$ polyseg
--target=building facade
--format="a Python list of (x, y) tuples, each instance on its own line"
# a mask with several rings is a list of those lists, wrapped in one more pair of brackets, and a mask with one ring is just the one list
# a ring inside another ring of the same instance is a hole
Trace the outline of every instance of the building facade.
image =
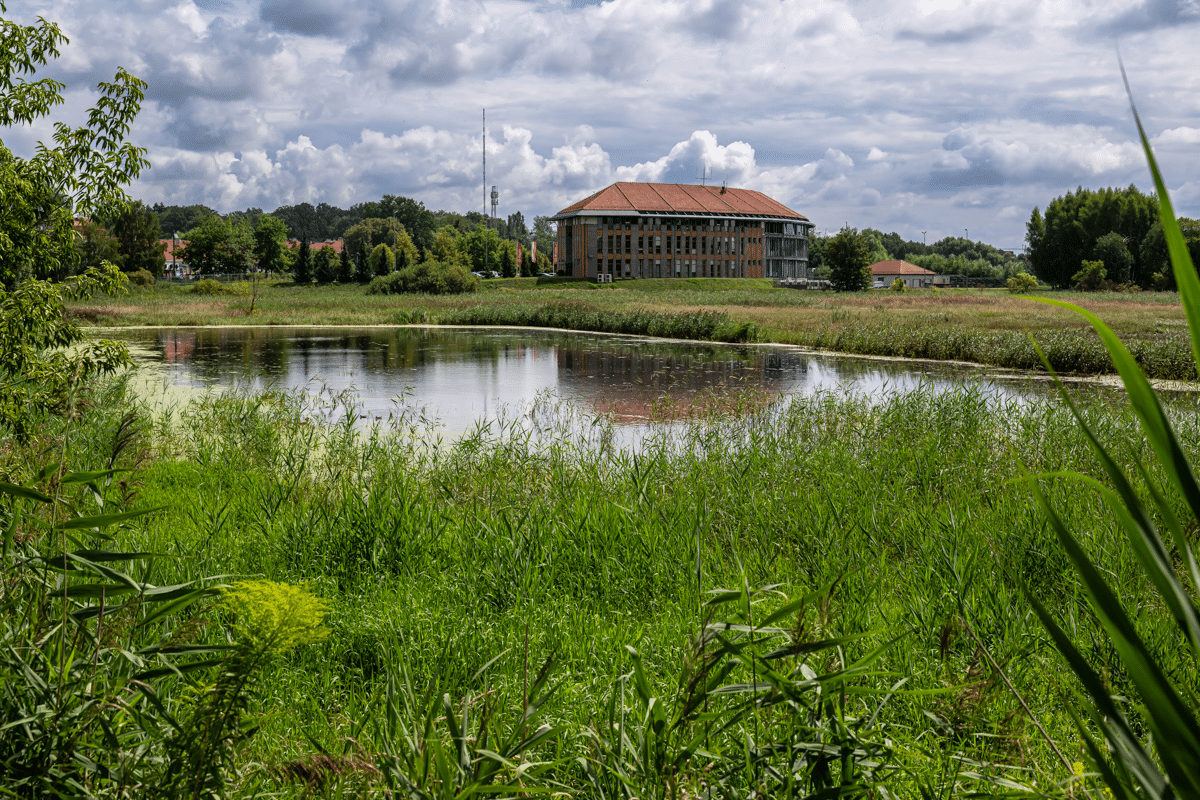
[(915, 288), (934, 286), (948, 286), (950, 282), (949, 276), (944, 276), (902, 260), (888, 260), (874, 263), (870, 267), (874, 281), (889, 287), (898, 278), (908, 287)]
[(813, 225), (806, 218), (757, 191), (683, 184), (615, 183), (551, 217), (559, 226), (555, 268), (562, 274), (595, 279), (606, 276), (616, 278), (715, 277), (813, 278), (808, 265), (808, 244)]

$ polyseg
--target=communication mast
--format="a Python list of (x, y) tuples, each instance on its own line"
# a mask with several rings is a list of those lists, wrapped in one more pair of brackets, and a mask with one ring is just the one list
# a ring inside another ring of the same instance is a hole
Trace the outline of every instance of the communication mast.
[[(487, 209), (487, 193), (486, 170), (486, 108), (484, 108), (482, 119), (482, 155), (483, 177), (484, 207), (485, 220), (486, 219)], [(488, 270), (488, 250), (489, 250), (487, 237), (485, 235), (483, 248), (484, 250), (484, 273), (487, 274)]]

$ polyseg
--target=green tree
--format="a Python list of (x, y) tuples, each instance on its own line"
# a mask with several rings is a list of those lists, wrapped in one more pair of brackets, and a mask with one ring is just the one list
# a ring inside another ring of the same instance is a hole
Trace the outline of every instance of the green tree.
[(342, 284), (347, 284), (353, 282), (354, 278), (354, 266), (350, 257), (348, 249), (343, 240), (343, 245), (340, 253), (336, 280)]
[(466, 254), (471, 271), (476, 272), (485, 271), (499, 271), (501, 266), (499, 262), (501, 241), (496, 231), (481, 224), (475, 230), (462, 234), (458, 239), (458, 248)]
[[(10, 287), (26, 277), (46, 277), (62, 273), (76, 258), (73, 227), (75, 216), (99, 220), (112, 218), (129, 202), (122, 187), (148, 167), (144, 150), (124, 141), (141, 102), (146, 84), (120, 68), (112, 81), (98, 84), (101, 97), (79, 128), (56, 122), (51, 144), (39, 143), (34, 155), (27, 159), (17, 157), (0, 141), (0, 266), (0, 284)], [(41, 19), (37, 25), (27, 26), (0, 19), (0, 127), (33, 124), (63, 102), (64, 83), (51, 79), (29, 79), (68, 41), (56, 24)], [(0, 13), (7, 10), (1, 1)]]
[(467, 259), (458, 246), (457, 239), (457, 232), (452, 226), (444, 226), (437, 229), (434, 235), (430, 253), (433, 260), (449, 265), (462, 266), (467, 266)]
[(313, 270), (316, 282), (323, 285), (331, 283), (336, 279), (338, 267), (338, 257), (334, 248), (327, 245), (317, 250), (313, 259)]
[(342, 235), (345, 244), (351, 248), (352, 252), (357, 252), (360, 245), (365, 244), (369, 251), (379, 244), (392, 244), (394, 240), (393, 230), (399, 225), (391, 219), (375, 218), (367, 218), (346, 230)]
[[(1168, 262), (1168, 251), (1161, 221), (1156, 221), (1147, 233), (1142, 242), (1139, 255), (1144, 270), (1153, 276), (1158, 274), (1157, 288), (1175, 289), (1174, 273)], [(1177, 222), (1193, 264), (1200, 265), (1200, 221), (1179, 217)]]
[(1125, 283), (1129, 281), (1134, 264), (1134, 259), (1126, 244), (1125, 238), (1118, 233), (1114, 231), (1106, 234), (1097, 240), (1093, 248), (1093, 259), (1103, 263), (1109, 279), (1117, 283)]
[(1030, 264), (1039, 278), (1057, 288), (1069, 287), (1082, 261), (1093, 260), (1096, 242), (1110, 232), (1115, 232), (1123, 238), (1134, 260), (1129, 279), (1140, 284), (1147, 284), (1151, 274), (1140, 261), (1141, 244), (1154, 222), (1156, 211), (1156, 199), (1151, 195), (1142, 194), (1134, 185), (1122, 190), (1110, 188), (1098, 190), (1081, 189), (1052, 200), (1042, 215), (1036, 208), (1027, 227)]
[(432, 244), (436, 224), (434, 214), (420, 202), (407, 197), (390, 195), (384, 195), (379, 204), (380, 217), (395, 218), (408, 233), (413, 243), (423, 249), (428, 249)]
[(179, 256), (190, 264), (192, 269), (202, 275), (249, 273), (253, 265), (254, 234), (245, 220), (223, 220), (216, 215), (205, 219), (198, 228), (185, 234), (186, 242)]
[(515, 244), (506, 240), (501, 244), (499, 256), (500, 264), (500, 270), (502, 277), (508, 278), (515, 277), (517, 273), (517, 269), (515, 248)]
[(139, 201), (135, 201), (119, 212), (108, 224), (108, 230), (118, 240), (121, 257), (121, 267), (126, 272), (145, 270), (156, 276), (161, 276), (165, 265), (164, 254), (166, 243), (160, 240), (160, 227), (156, 214)]
[(400, 270), (415, 265), (420, 261), (418, 249), (405, 230), (401, 229), (396, 231), (391, 247), (395, 260), (395, 269)]
[(387, 276), (395, 270), (395, 258), (393, 253), (389, 247), (385, 244), (379, 244), (371, 252), (369, 259), (371, 274), (375, 276)]
[(537, 242), (539, 257), (543, 252), (549, 257), (552, 252), (554, 243), (557, 239), (556, 225), (548, 216), (535, 216), (532, 234), (532, 239)]
[(369, 258), (369, 252), (365, 242), (360, 242), (357, 250), (356, 259), (356, 264), (355, 279), (358, 283), (363, 284), (369, 283), (373, 276), (372, 270)]
[(836, 291), (859, 291), (867, 289), (871, 285), (870, 258), (870, 251), (865, 237), (855, 229), (845, 227), (826, 243), (824, 257), (830, 271), (830, 279)]
[[(112, 264), (102, 262), (63, 286), (39, 279), (62, 271), (77, 261), (74, 214), (93, 221), (114, 216), (129, 203), (123, 187), (147, 166), (143, 150), (123, 141), (139, 109), (146, 84), (119, 68), (113, 82), (99, 84), (101, 98), (80, 128), (57, 123), (51, 144), (40, 143), (31, 159), (18, 158), (0, 141), (0, 422), (20, 441), (36, 430), (37, 414), (52, 410), (74, 410), (70, 399), (75, 389), (95, 376), (110, 373), (131, 363), (127, 349), (113, 341), (85, 338), (78, 326), (66, 317), (65, 302), (97, 290), (118, 291), (127, 280)], [(31, 27), (0, 19), (0, 127), (33, 124), (63, 102), (64, 85), (56, 80), (31, 78), (67, 40), (56, 25), (43, 19)]]
[(85, 219), (81, 221), (78, 230), (79, 236), (75, 239), (76, 259), (80, 270), (100, 266), (105, 260), (120, 267), (121, 257), (118, 240), (109, 234), (105, 227), (94, 221)]
[(286, 227), (282, 221), (270, 215), (264, 215), (260, 220), (254, 232), (253, 254), (259, 270), (269, 273), (283, 273), (289, 264)]
[(508, 216), (505, 225), (504, 238), (514, 241), (526, 242), (529, 237), (529, 232), (526, 226), (522, 212), (517, 211)]
[(202, 275), (218, 274), (223, 271), (222, 264), (223, 248), (228, 241), (231, 231), (228, 225), (218, 216), (214, 215), (203, 219), (198, 227), (182, 235), (184, 243), (179, 253), (179, 258), (187, 262), (193, 271)]
[(312, 255), (306, 234), (302, 235), (299, 242), (297, 255), (294, 262), (293, 273), (294, 282), (298, 285), (307, 286), (311, 284), (313, 276), (312, 267)]
[(155, 203), (151, 208), (158, 218), (160, 229), (160, 239), (170, 239), (175, 234), (191, 230), (199, 226), (205, 218), (216, 215), (215, 210), (203, 205), (179, 206), (174, 205), (168, 206), (161, 203)]

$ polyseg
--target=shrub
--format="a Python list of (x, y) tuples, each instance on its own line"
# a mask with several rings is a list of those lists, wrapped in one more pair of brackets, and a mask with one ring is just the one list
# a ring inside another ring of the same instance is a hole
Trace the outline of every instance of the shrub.
[(1095, 291), (1100, 288), (1106, 277), (1106, 272), (1103, 261), (1083, 261), (1080, 270), (1071, 277), (1077, 291)]
[(1038, 284), (1037, 279), (1025, 272), (1022, 272), (1008, 279), (1006, 285), (1010, 293), (1015, 294), (1027, 294), (1037, 289)]
[(152, 273), (145, 269), (141, 269), (126, 274), (130, 283), (136, 286), (143, 287), (153, 287), (155, 284), (155, 278)]
[(895, 278), (890, 286), (891, 291), (898, 293), (903, 293), (907, 291), (907, 286), (902, 278)]
[(433, 261), (428, 261), (399, 270), (389, 275), (375, 278), (367, 287), (367, 294), (387, 294), (420, 293), (436, 295), (470, 293), (477, 291), (479, 280), (462, 266), (450, 265)]
[(190, 292), (195, 294), (206, 295), (218, 295), (227, 293), (225, 287), (220, 283), (213, 279), (203, 279), (198, 281), (191, 287)]
[(205, 279), (197, 281), (191, 288), (190, 293), (210, 296), (217, 295), (234, 295), (243, 296), (249, 294), (250, 288), (247, 282), (225, 285), (214, 279)]

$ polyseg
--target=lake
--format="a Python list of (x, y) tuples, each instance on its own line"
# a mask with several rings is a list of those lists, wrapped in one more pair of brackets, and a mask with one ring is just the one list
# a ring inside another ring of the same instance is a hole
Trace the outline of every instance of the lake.
[(231, 327), (227, 328), (125, 329), (102, 332), (127, 343), (143, 368), (144, 385), (164, 384), (174, 394), (231, 387), (355, 391), (365, 418), (385, 418), (401, 395), (407, 405), (427, 408), (451, 434), (529, 405), (547, 393), (586, 413), (602, 414), (623, 425), (681, 418), (703, 406), (742, 396), (760, 400), (824, 390), (846, 390), (871, 394), (906, 391), (922, 386), (939, 392), (973, 384), (1003, 400), (1046, 396), (1045, 378), (961, 365), (893, 361), (814, 353), (793, 347), (668, 341), (638, 337), (522, 329), (397, 327), (347, 328)]

